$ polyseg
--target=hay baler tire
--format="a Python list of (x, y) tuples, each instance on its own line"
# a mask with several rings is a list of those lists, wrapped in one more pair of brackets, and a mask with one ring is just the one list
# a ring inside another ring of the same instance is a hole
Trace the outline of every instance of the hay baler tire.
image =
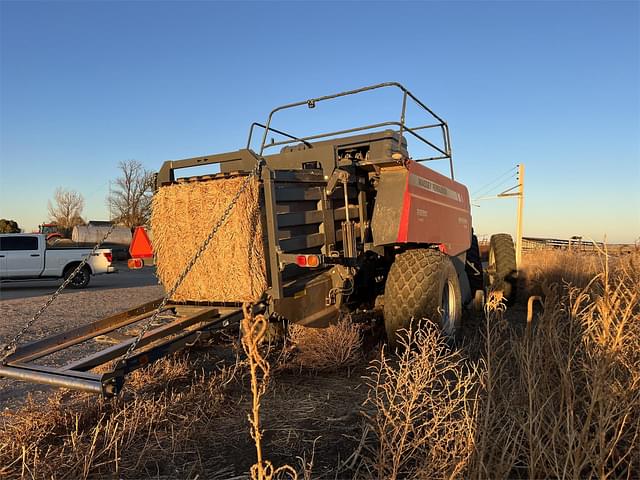
[[(69, 288), (78, 289), (86, 288), (90, 284), (91, 272), (88, 266), (85, 265), (69, 283)], [(64, 279), (67, 280), (77, 267), (77, 264), (74, 264), (67, 267), (64, 272)]]
[(512, 237), (508, 234), (501, 233), (492, 235), (490, 241), (488, 269), (490, 290), (502, 292), (503, 296), (508, 303), (512, 303), (515, 299), (517, 283), (517, 271), (515, 249)]
[(407, 250), (397, 255), (391, 267), (386, 281), (384, 299), (384, 323), (388, 341), (392, 349), (399, 346), (398, 330), (411, 328), (412, 321), (418, 322), (424, 318), (439, 322), (445, 336), (454, 339), (460, 327), (462, 310), (462, 299), (460, 286), (456, 270), (449, 258), (438, 250), (426, 248)]

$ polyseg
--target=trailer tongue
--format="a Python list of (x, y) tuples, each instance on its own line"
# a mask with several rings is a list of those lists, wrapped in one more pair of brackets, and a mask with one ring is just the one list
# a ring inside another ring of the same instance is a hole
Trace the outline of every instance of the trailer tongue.
[[(127, 374), (206, 337), (216, 330), (238, 323), (242, 317), (241, 307), (166, 304), (161, 316), (153, 327), (142, 336), (133, 355), (116, 363), (107, 373), (96, 373), (89, 371), (107, 365), (123, 356), (134, 341), (136, 329), (151, 317), (163, 299), (159, 299), (126, 311), (48, 338), (23, 345), (5, 359), (5, 363), (0, 366), (0, 376), (100, 394), (106, 396), (113, 396), (119, 392)], [(108, 346), (57, 367), (42, 365), (63, 350), (69, 354), (73, 347), (95, 339), (95, 344)]]

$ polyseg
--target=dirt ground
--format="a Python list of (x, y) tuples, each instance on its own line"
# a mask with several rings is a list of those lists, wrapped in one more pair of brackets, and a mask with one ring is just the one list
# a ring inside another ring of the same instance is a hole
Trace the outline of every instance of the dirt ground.
[[(367, 373), (364, 365), (347, 371), (320, 373), (292, 371), (276, 373), (261, 406), (264, 451), (268, 458), (276, 466), (288, 464), (300, 471), (304, 470), (304, 465), (313, 465), (313, 478), (352, 478), (350, 456), (357, 450), (362, 434), (362, 405), (368, 393), (362, 377)], [(251, 408), (251, 399), (249, 390), (242, 390), (230, 395), (235, 401), (230, 409), (222, 411), (216, 420), (216, 444), (211, 446), (210, 453), (204, 465), (204, 471), (210, 473), (226, 471), (229, 476), (244, 476), (255, 462), (255, 445), (249, 433), (250, 428), (247, 416)]]

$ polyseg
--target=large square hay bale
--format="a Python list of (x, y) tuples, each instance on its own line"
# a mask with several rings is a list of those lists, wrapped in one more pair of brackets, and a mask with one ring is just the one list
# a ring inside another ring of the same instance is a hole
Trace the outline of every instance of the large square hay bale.
[[(218, 231), (206, 250), (196, 263), (171, 300), (177, 301), (249, 302), (258, 300), (267, 287), (263, 225), (261, 212), (259, 182), (252, 178), (249, 185), (239, 199), (225, 223)], [(242, 176), (176, 184), (160, 188), (154, 196), (151, 223), (158, 276), (167, 290), (172, 288), (183, 270), (218, 221), (246, 178)]]

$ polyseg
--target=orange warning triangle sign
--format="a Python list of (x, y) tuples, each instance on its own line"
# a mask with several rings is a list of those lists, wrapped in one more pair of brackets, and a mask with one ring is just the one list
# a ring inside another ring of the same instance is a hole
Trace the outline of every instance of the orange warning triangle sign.
[(129, 252), (132, 258), (152, 258), (153, 254), (152, 245), (150, 240), (144, 227), (136, 227), (133, 236), (132, 241), (129, 248)]

